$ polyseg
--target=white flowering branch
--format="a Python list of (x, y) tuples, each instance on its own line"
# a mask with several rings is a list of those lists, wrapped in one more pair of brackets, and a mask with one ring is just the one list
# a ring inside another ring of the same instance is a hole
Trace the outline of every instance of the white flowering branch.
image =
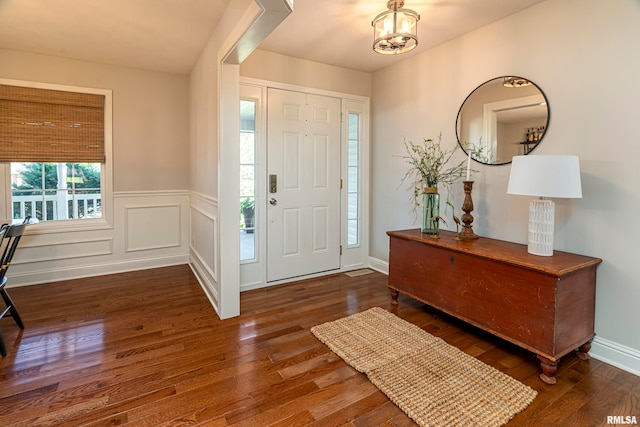
[(457, 143), (452, 150), (442, 150), (441, 145), (441, 134), (437, 142), (432, 139), (423, 139), (422, 143), (416, 144), (405, 139), (404, 143), (407, 155), (402, 156), (410, 166), (401, 181), (401, 185), (405, 184), (407, 191), (411, 192), (410, 200), (413, 204), (413, 211), (417, 214), (420, 206), (422, 193), (426, 187), (437, 187), (441, 185), (447, 190), (447, 205), (452, 206), (449, 201), (451, 193), (450, 187), (456, 181), (463, 176), (466, 171), (465, 159), (447, 168), (446, 166), (452, 159), (459, 147)]

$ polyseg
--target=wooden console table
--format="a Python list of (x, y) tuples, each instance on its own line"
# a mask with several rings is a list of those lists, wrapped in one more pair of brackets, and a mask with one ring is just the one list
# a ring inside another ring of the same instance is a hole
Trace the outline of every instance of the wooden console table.
[(555, 384), (558, 359), (577, 348), (579, 357), (587, 359), (594, 334), (596, 268), (601, 259), (557, 251), (550, 258), (529, 254), (525, 245), (485, 238), (469, 241), (457, 241), (453, 232), (441, 231), (440, 238), (433, 238), (416, 230), (388, 231), (390, 238), (389, 272), (388, 285), (391, 291), (392, 303), (396, 304), (400, 292), (535, 353), (539, 359), (542, 372), (539, 377), (546, 383)]

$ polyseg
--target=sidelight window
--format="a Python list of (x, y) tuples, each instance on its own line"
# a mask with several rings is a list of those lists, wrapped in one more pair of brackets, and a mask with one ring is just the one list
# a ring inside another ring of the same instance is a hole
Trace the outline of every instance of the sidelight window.
[(361, 137), (360, 130), (360, 114), (352, 113), (348, 113), (348, 123), (347, 172), (348, 176), (347, 183), (347, 244), (351, 246), (359, 244), (359, 205), (360, 199), (359, 179), (360, 165), (359, 165)]
[(256, 110), (257, 104), (255, 100), (243, 100), (240, 101), (240, 217), (240, 260), (243, 261), (255, 259), (256, 255), (255, 248), (256, 213), (255, 204), (256, 187), (255, 183), (256, 171)]

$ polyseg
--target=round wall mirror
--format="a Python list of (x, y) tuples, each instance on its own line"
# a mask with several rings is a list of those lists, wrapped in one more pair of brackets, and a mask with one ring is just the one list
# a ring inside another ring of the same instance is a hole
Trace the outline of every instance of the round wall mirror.
[(459, 142), (466, 154), (471, 149), (471, 157), (480, 163), (492, 165), (510, 164), (513, 156), (530, 154), (544, 137), (549, 121), (549, 108), (546, 96), (536, 84), (525, 78), (514, 76), (504, 76), (487, 81), (479, 86), (467, 96), (458, 113), (456, 124), (456, 133)]

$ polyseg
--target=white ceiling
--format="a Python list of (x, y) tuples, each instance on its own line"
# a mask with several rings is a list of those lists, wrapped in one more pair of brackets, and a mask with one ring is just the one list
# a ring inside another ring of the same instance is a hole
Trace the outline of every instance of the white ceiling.
[(213, 31), (230, 0), (0, 0), (0, 48), (9, 49), (146, 69), (188, 74)]
[[(31, 52), (139, 68), (188, 74), (230, 0), (0, 0), (0, 48)], [(374, 53), (371, 47), (373, 33), (371, 19), (386, 8), (386, 0), (295, 0), (293, 13), (260, 45), (261, 49), (343, 67), (372, 72), (499, 19), (531, 6), (544, 0), (406, 0), (405, 7), (417, 11), (421, 17), (418, 27), (419, 45), (413, 52), (397, 56), (385, 56)]]

